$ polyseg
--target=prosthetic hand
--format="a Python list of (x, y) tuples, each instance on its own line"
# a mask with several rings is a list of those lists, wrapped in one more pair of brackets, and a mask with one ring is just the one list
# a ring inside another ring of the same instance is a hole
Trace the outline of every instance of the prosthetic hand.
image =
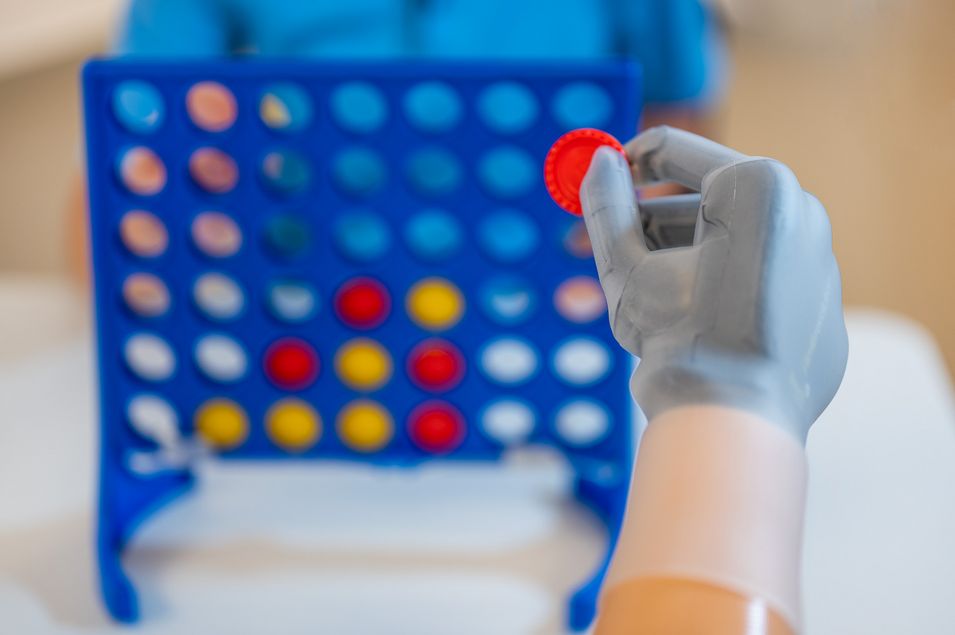
[[(620, 635), (624, 633), (738, 635), (799, 632), (799, 569), (806, 473), (803, 446), (810, 426), (833, 398), (845, 370), (848, 347), (842, 311), (839, 270), (832, 252), (829, 221), (820, 202), (803, 190), (789, 168), (771, 159), (749, 157), (689, 133), (661, 127), (645, 131), (626, 146), (628, 159), (608, 147), (598, 150), (580, 190), (583, 209), (616, 340), (641, 360), (632, 380), (633, 394), (650, 421), (636, 463), (629, 510), (604, 594), (597, 635)], [(637, 203), (633, 182), (641, 185), (673, 181), (700, 193)]]

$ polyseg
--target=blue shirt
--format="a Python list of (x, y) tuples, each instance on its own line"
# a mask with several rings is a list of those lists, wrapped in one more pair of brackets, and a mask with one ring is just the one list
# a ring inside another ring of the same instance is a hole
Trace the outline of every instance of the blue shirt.
[(132, 0), (117, 43), (117, 53), (152, 57), (225, 55), (246, 53), (329, 58), (389, 58), (402, 57), (496, 59), (591, 59), (607, 57), (627, 57), (639, 61), (644, 69), (644, 93), (648, 103), (705, 102), (717, 92), (722, 64), (722, 48), (712, 14), (697, 0)]

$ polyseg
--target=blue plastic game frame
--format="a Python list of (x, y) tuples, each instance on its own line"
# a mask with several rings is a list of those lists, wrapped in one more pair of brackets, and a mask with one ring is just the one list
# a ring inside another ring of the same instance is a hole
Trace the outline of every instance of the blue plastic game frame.
[[(631, 136), (639, 111), (639, 70), (626, 62), (536, 63), (389, 62), (352, 64), (287, 61), (138, 62), (103, 60), (89, 62), (83, 74), (98, 355), (101, 448), (97, 548), (102, 593), (109, 612), (120, 621), (133, 622), (140, 618), (136, 593), (121, 564), (121, 554), (142, 521), (196, 484), (188, 467), (145, 476), (130, 469), (130, 455), (156, 447), (129, 427), (125, 410), (131, 397), (144, 392), (160, 395), (177, 409), (182, 434), (192, 435), (191, 413), (207, 398), (221, 396), (241, 403), (252, 426), (245, 444), (221, 454), (220, 459), (331, 460), (409, 466), (432, 460), (497, 460), (506, 449), (481, 433), (476, 421), (480, 411), (492, 398), (510, 393), (531, 404), (540, 417), (527, 443), (555, 447), (567, 457), (575, 475), (574, 495), (593, 510), (609, 529), (608, 555), (593, 577), (577, 590), (569, 604), (569, 626), (576, 631), (586, 628), (594, 617), (596, 600), (622, 520), (633, 458), (635, 416), (628, 388), (632, 359), (614, 343), (605, 316), (586, 324), (571, 324), (554, 312), (550, 298), (556, 285), (572, 276), (596, 276), (593, 260), (569, 256), (559, 238), (576, 220), (552, 204), (539, 175), (528, 191), (508, 200), (496, 200), (475, 179), (478, 158), (499, 145), (522, 148), (540, 168), (549, 146), (570, 127), (556, 120), (548, 106), (559, 89), (577, 81), (599, 86), (610, 98), (611, 109), (600, 127), (621, 139)], [(323, 370), (314, 385), (293, 394), (313, 405), (330, 425), (341, 406), (360, 395), (336, 381), (331, 361), (339, 344), (360, 334), (381, 341), (396, 362), (393, 380), (370, 395), (392, 412), (397, 432), (388, 447), (370, 456), (346, 448), (329, 425), (316, 447), (294, 457), (270, 442), (259, 425), (269, 405), (289, 394), (269, 383), (259, 368), (264, 349), (278, 337), (293, 336), (308, 340), (318, 351)], [(433, 456), (410, 443), (402, 424), (414, 406), (435, 396), (413, 385), (401, 369), (412, 345), (430, 336), (402, 313), (402, 295), (414, 282), (436, 274), (456, 283), (467, 301), (463, 320), (441, 336), (464, 351), (468, 368), (461, 384), (438, 397), (457, 406), (469, 422), (462, 446), (447, 455)], [(387, 258), (358, 266), (337, 254), (330, 229), (337, 214), (358, 208), (379, 210), (399, 237), (402, 220), (410, 213), (431, 206), (452, 211), (466, 229), (461, 253), (439, 265), (422, 263), (395, 241)], [(527, 213), (541, 230), (540, 248), (529, 261), (507, 265), (488, 259), (475, 243), (476, 225), (488, 209), (518, 208)], [(529, 341), (542, 353), (543, 369), (525, 385), (509, 389), (494, 386), (475, 368), (478, 351), (487, 341), (506, 332)], [(482, 126), (473, 109), (479, 92), (492, 83), (507, 80), (529, 87), (541, 105), (536, 121), (524, 131), (502, 136)], [(384, 325), (359, 334), (336, 320), (330, 304), (333, 291), (356, 274), (380, 279), (392, 293), (393, 311)], [(478, 288), (490, 275), (517, 274), (533, 281), (543, 301), (533, 320), (510, 328), (491, 323), (477, 309)], [(371, 83), (387, 98), (389, 123), (376, 134), (361, 136), (342, 130), (329, 118), (328, 97), (332, 87), (356, 78)], [(464, 108), (460, 125), (446, 132), (422, 133), (401, 117), (401, 100), (410, 85), (439, 80), (459, 91)], [(591, 387), (569, 388), (547, 370), (553, 346), (574, 335), (590, 336), (605, 344), (612, 355), (612, 368), (603, 380)], [(379, 192), (358, 202), (331, 183), (329, 158), (352, 144), (379, 152), (393, 171)], [(427, 200), (406, 186), (401, 167), (410, 152), (431, 147), (445, 148), (460, 160), (464, 176), (458, 190)], [(252, 364), (245, 380), (218, 386), (190, 365), (195, 338), (208, 332), (226, 332), (244, 345)], [(236, 279), (246, 291), (247, 307), (240, 319), (228, 324), (210, 324), (191, 303), (188, 292), (198, 273), (221, 270)], [(316, 107), (310, 127), (294, 134), (273, 132), (258, 117), (258, 103), (266, 86), (278, 81), (295, 83), (307, 91)], [(274, 261), (260, 246), (264, 217), (293, 207), (316, 225), (316, 244), (308, 256), (293, 262)], [(552, 412), (575, 393), (604, 404), (614, 423), (606, 437), (590, 447), (573, 447), (554, 432)], [(264, 309), (263, 290), (272, 279), (292, 274), (307, 277), (317, 289), (322, 303), (315, 320), (299, 325), (279, 324)], [(113, 114), (110, 95), (117, 85), (128, 80), (148, 81), (164, 97), (165, 115), (160, 131), (142, 134), (123, 127)], [(195, 212), (208, 208), (230, 212), (247, 238), (234, 258), (212, 262), (190, 246), (188, 226)], [(218, 81), (233, 91), (239, 116), (229, 131), (209, 134), (192, 126), (184, 106), (186, 92), (195, 82)], [(133, 375), (123, 361), (123, 342), (136, 331), (164, 336), (178, 356), (177, 372), (169, 379), (152, 385)], [(311, 186), (295, 196), (275, 196), (256, 178), (263, 153), (276, 148), (292, 149), (306, 157), (313, 168)], [(165, 221), (169, 232), (169, 249), (159, 258), (144, 260), (127, 253), (116, 234), (120, 216), (131, 209), (147, 209)], [(149, 147), (165, 162), (169, 183), (155, 196), (138, 196), (125, 189), (116, 174), (117, 156), (131, 144)], [(241, 178), (233, 191), (219, 196), (200, 191), (190, 179), (186, 162), (191, 152), (201, 146), (220, 148), (235, 158)], [(133, 271), (157, 274), (172, 292), (172, 307), (166, 316), (145, 319), (130, 312), (120, 299), (121, 282)]]

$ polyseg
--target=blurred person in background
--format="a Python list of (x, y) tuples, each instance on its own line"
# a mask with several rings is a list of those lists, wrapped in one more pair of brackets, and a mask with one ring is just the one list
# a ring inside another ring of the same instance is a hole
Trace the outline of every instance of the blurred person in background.
[(431, 0), (145, 0), (132, 0), (119, 30), (114, 51), (120, 55), (144, 57), (174, 57), (252, 55), (338, 59), (422, 58), (426, 59), (583, 60), (613, 57), (638, 60), (644, 71), (645, 127), (665, 123), (694, 131), (701, 130), (707, 109), (717, 100), (723, 72), (723, 49), (714, 11), (699, 0)]

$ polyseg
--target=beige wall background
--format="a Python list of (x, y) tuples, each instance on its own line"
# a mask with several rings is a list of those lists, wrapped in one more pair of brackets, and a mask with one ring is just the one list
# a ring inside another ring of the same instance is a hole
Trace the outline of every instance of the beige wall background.
[[(951, 0), (808, 0), (799, 3), (727, 0), (731, 20), (734, 69), (725, 106), (719, 118), (722, 141), (745, 152), (776, 157), (792, 166), (805, 187), (821, 198), (832, 216), (836, 249), (843, 271), (847, 304), (882, 307), (911, 316), (931, 329), (945, 351), (951, 369), (955, 366), (955, 195), (949, 190), (955, 182), (955, 2)], [(109, 23), (121, 0), (74, 0), (66, 4), (85, 7), (82, 21), (44, 20), (43, 6), (63, 3), (59, 0), (28, 3), (0, 0), (0, 35), (0, 52), (9, 55), (0, 72), (0, 271), (66, 275), (70, 265), (64, 212), (72, 179), (80, 166), (77, 70), (81, 58), (104, 46)], [(7, 5), (34, 9), (19, 23)]]

